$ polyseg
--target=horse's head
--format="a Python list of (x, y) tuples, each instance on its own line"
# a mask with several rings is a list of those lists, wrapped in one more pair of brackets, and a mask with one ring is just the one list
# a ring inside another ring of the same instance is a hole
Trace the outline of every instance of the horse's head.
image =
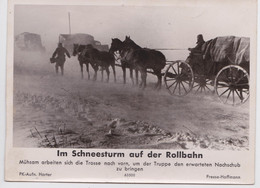
[(79, 53), (78, 49), (79, 51), (79, 44), (73, 44), (73, 56), (75, 56)]
[(124, 47), (125, 48), (131, 48), (135, 49), (142, 48), (136, 44), (130, 37), (131, 36), (126, 36), (124, 42), (123, 41)]
[(117, 38), (115, 38), (113, 39), (112, 37), (112, 41), (111, 46), (109, 50), (110, 53), (115, 53), (113, 52), (119, 51), (123, 49), (123, 42)]
[(129, 44), (131, 44), (135, 42), (132, 40), (131, 40), (130, 36), (126, 36), (124, 42), (124, 43)]

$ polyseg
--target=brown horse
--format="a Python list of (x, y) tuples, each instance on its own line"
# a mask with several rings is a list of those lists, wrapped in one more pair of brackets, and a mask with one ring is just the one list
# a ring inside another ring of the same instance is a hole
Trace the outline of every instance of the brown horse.
[[(117, 50), (119, 53), (121, 61), (121, 65), (123, 72), (124, 85), (126, 82), (126, 68), (129, 68), (130, 73), (130, 77), (132, 81), (133, 85), (134, 84), (133, 73), (134, 65), (130, 62), (125, 59), (127, 58), (124, 58), (127, 53), (126, 49), (123, 42), (117, 38), (112, 39), (112, 41), (111, 46), (109, 50), (110, 53), (115, 53)], [(135, 69), (136, 77), (136, 84), (138, 84), (138, 73), (137, 69)]]
[(95, 79), (96, 81), (98, 68), (95, 67), (101, 67), (102, 79), (103, 82), (103, 71), (105, 70), (107, 74), (107, 83), (109, 80), (109, 73), (110, 75), (109, 67), (111, 66), (113, 71), (114, 77), (114, 82), (116, 82), (115, 62), (115, 59), (114, 54), (104, 51), (100, 51), (92, 46), (91, 44), (87, 44), (81, 53), (81, 56), (89, 61), (89, 62), (92, 66), (95, 72), (94, 77), (94, 81)]
[(83, 73), (83, 67), (84, 63), (86, 66), (86, 70), (88, 74), (88, 79), (90, 79), (89, 66), (89, 64), (92, 64), (91, 65), (95, 72), (98, 71), (98, 66), (94, 66), (96, 65), (89, 63), (91, 62), (90, 59), (90, 57), (85, 57), (85, 55), (83, 55), (83, 51), (86, 47), (87, 45), (74, 44), (73, 51), (73, 56), (79, 55), (78, 56), (78, 58), (81, 70), (81, 77), (84, 78)]
[(165, 67), (166, 63), (166, 59), (164, 55), (161, 52), (154, 50), (146, 48), (142, 48), (139, 46), (133, 41), (128, 37), (126, 36), (124, 43), (124, 49), (125, 53), (124, 54), (123, 61), (126, 61), (131, 63), (141, 74), (141, 80), (140, 87), (144, 88), (146, 87), (147, 69), (152, 69), (154, 74), (158, 77), (158, 81), (155, 88), (158, 89), (162, 88), (161, 87), (162, 81), (162, 75), (161, 70)]

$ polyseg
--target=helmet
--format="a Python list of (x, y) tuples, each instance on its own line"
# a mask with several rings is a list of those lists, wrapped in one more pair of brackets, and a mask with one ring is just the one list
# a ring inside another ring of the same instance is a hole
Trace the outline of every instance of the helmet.
[(197, 43), (204, 42), (205, 42), (203, 38), (203, 36), (204, 35), (201, 34), (197, 35)]

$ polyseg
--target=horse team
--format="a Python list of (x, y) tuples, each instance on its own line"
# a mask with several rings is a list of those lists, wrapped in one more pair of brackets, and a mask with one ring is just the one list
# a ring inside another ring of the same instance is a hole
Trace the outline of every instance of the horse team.
[[(166, 59), (164, 55), (160, 52), (155, 50), (141, 47), (134, 42), (130, 37), (126, 36), (125, 40), (123, 41), (116, 38), (112, 39), (111, 47), (108, 52), (96, 50), (91, 44), (87, 45), (75, 44), (74, 43), (73, 56), (78, 56), (78, 60), (81, 68), (81, 76), (83, 79), (83, 65), (85, 64), (88, 75), (88, 79), (90, 79), (89, 68), (89, 64), (91, 65), (95, 73), (94, 72), (93, 80), (97, 80), (97, 71), (101, 68), (102, 82), (103, 80), (103, 71), (105, 70), (107, 74), (107, 78), (106, 80), (108, 83), (110, 73), (109, 68), (111, 65), (113, 72), (114, 78), (114, 82), (116, 82), (116, 78), (115, 63), (116, 59), (114, 53), (118, 52), (120, 56), (121, 66), (123, 71), (123, 75), (124, 83), (126, 83), (126, 68), (129, 68), (130, 72), (130, 77), (133, 83), (140, 84), (139, 87), (144, 89), (146, 86), (147, 73), (147, 69), (152, 69), (154, 74), (157, 76), (158, 80), (155, 88), (160, 90), (162, 83), (162, 70), (166, 64)], [(141, 75), (141, 83), (138, 82), (138, 71)], [(135, 70), (136, 80), (134, 83), (133, 72)]]

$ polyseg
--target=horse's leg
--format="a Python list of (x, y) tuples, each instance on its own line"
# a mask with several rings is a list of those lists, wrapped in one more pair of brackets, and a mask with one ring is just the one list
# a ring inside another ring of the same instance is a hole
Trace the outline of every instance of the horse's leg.
[(98, 66), (95, 66), (95, 72), (94, 77), (94, 81), (98, 80), (97, 79)]
[(141, 81), (140, 88), (145, 89), (146, 85), (146, 81), (147, 75), (146, 69), (141, 67), (140, 69), (141, 75)]
[(159, 79), (159, 83), (158, 90), (160, 90), (162, 85), (162, 76), (161, 72), (159, 72), (158, 79)]
[(97, 79), (97, 71), (99, 70), (95, 69), (94, 77), (93, 80), (96, 81)]
[(156, 84), (155, 85), (154, 89), (157, 89), (159, 85), (159, 81), (160, 79), (158, 75), (159, 75), (158, 72), (158, 70), (152, 70), (154, 71), (154, 75), (156, 75), (158, 79)]
[(141, 77), (141, 81), (139, 85), (140, 88), (142, 88), (144, 81), (143, 77), (144, 79), (143, 73), (144, 72), (140, 70)]
[(112, 67), (114, 77), (114, 81), (116, 84), (116, 77), (115, 64), (113, 64)]
[(157, 83), (155, 87), (155, 89), (161, 90), (159, 89), (161, 89), (162, 81), (162, 75), (160, 70), (156, 70), (158, 71), (154, 71), (154, 72), (156, 75), (158, 79)]
[(96, 81), (97, 77), (98, 66), (94, 65), (96, 64), (91, 64), (93, 69), (94, 69), (94, 73), (95, 72), (93, 77), (93, 81)]
[(103, 83), (103, 67), (101, 67), (101, 77), (102, 75), (101, 80)]
[(143, 89), (147, 88), (146, 87), (146, 85), (147, 73), (145, 68), (143, 71), (143, 81), (144, 79), (143, 85)]
[(122, 66), (123, 76), (123, 81), (124, 79), (123, 83), (126, 84), (126, 68), (123, 64)]
[(106, 82), (109, 82), (109, 77), (110, 71), (109, 70), (109, 66), (108, 66), (105, 68), (107, 73), (107, 78)]
[(95, 71), (93, 79), (95, 82), (97, 79), (97, 71), (99, 70), (95, 69)]
[(79, 61), (81, 72), (81, 77), (83, 80), (84, 75), (83, 77), (83, 62)]
[(134, 85), (133, 72), (133, 68), (129, 68), (130, 76), (132, 83), (132, 85)]
[(90, 79), (89, 68), (89, 63), (87, 62), (85, 62), (86, 66), (86, 70), (88, 74), (88, 81)]
[(140, 84), (137, 82), (139, 82), (138, 79), (138, 71), (139, 70), (135, 69), (136, 82), (136, 85)]

